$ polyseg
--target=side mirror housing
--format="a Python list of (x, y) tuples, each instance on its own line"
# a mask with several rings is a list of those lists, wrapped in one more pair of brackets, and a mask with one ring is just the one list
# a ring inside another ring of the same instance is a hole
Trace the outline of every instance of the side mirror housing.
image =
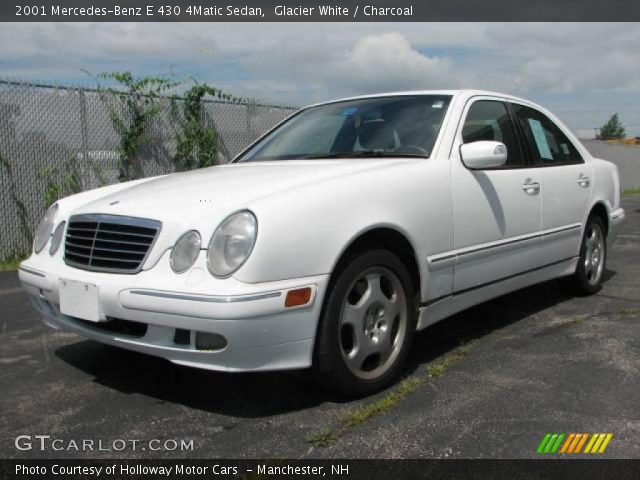
[(494, 141), (478, 141), (470, 143), (464, 144), (460, 146), (460, 156), (465, 166), (470, 169), (484, 169), (503, 166), (507, 160), (507, 148), (503, 143)]

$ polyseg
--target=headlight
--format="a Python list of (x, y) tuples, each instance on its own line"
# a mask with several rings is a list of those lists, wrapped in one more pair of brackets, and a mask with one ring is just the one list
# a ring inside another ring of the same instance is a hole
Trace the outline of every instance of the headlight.
[(37, 254), (44, 248), (48, 241), (53, 229), (55, 219), (58, 209), (58, 205), (54, 203), (47, 211), (37, 228), (34, 239), (34, 250)]
[(240, 268), (249, 257), (255, 244), (257, 233), (257, 221), (254, 215), (248, 211), (241, 211), (233, 214), (226, 218), (216, 230), (210, 241), (207, 254), (207, 262), (210, 272), (216, 277), (227, 277)]
[(195, 262), (199, 254), (201, 243), (201, 238), (198, 232), (194, 231), (189, 231), (182, 235), (175, 244), (172, 250), (170, 260), (171, 267), (175, 273), (182, 273), (189, 269)]
[(62, 241), (65, 228), (66, 222), (61, 222), (55, 230), (53, 234), (50, 246), (49, 253), (53, 256), (57, 251)]

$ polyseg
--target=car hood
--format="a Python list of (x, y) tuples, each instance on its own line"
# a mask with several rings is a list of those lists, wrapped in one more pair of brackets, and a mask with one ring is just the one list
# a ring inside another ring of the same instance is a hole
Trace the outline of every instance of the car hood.
[(239, 163), (213, 167), (159, 177), (109, 194), (84, 205), (72, 213), (105, 213), (163, 220), (179, 218), (185, 223), (197, 221), (205, 213), (210, 217), (214, 210), (228, 214), (237, 209), (245, 208), (252, 202), (262, 197), (268, 196), (310, 184), (410, 161), (417, 161), (413, 159), (341, 159), (337, 160), (319, 160)]

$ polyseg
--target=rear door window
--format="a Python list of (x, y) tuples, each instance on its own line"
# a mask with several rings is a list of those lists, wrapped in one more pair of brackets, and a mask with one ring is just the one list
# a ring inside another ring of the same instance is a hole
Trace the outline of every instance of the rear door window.
[(583, 163), (583, 159), (573, 144), (567, 137), (547, 116), (532, 108), (517, 104), (512, 104), (513, 109), (524, 134), (533, 165), (561, 165)]

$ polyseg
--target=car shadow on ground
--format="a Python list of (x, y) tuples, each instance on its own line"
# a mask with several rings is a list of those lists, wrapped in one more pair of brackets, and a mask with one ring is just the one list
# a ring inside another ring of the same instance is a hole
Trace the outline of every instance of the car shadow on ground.
[[(92, 376), (95, 382), (123, 393), (143, 395), (157, 399), (159, 403), (168, 402), (223, 415), (244, 418), (255, 418), (308, 409), (326, 402), (344, 403), (350, 401), (336, 396), (316, 385), (308, 372), (222, 373), (175, 365), (162, 359), (85, 340), (58, 348), (54, 354), (66, 363)], [(451, 317), (420, 332), (416, 337), (408, 360), (405, 374), (409, 375), (427, 363), (435, 360), (457, 347), (572, 298), (572, 294), (557, 279), (527, 288), (474, 307)], [(611, 278), (616, 272), (606, 271), (607, 278)]]

